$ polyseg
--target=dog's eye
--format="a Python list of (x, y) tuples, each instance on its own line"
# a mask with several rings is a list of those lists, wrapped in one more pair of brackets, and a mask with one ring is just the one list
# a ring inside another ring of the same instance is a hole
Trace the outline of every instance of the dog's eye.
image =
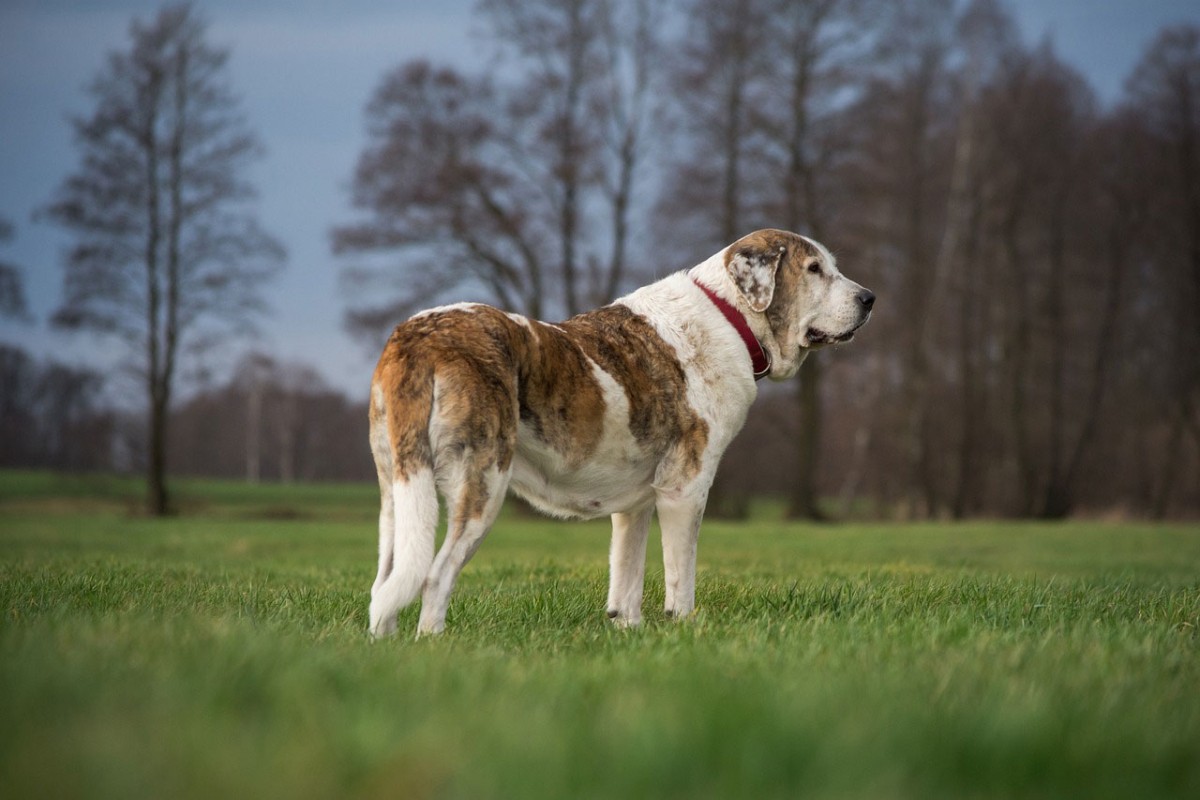
[(821, 272), (821, 267), (819, 261), (813, 261), (808, 265), (807, 269), (809, 273), (818, 274)]

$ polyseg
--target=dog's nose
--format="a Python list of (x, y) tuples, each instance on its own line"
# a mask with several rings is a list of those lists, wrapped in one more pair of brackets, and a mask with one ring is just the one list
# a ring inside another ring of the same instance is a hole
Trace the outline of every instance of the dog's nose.
[(870, 311), (872, 308), (875, 301), (875, 294), (869, 290), (863, 289), (857, 296), (857, 300), (865, 310)]

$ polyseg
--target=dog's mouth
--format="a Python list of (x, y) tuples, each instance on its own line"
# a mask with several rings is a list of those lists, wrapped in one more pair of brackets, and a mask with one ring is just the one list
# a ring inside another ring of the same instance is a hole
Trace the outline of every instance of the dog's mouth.
[(854, 337), (856, 333), (866, 322), (867, 318), (865, 317), (853, 327), (847, 331), (835, 334), (832, 334), (814, 327), (810, 327), (807, 332), (806, 337), (810, 347), (845, 343), (851, 341)]
[(830, 334), (815, 328), (810, 328), (807, 333), (806, 337), (810, 346), (820, 346), (832, 344), (838, 344), (851, 341), (854, 337), (856, 329), (837, 335)]

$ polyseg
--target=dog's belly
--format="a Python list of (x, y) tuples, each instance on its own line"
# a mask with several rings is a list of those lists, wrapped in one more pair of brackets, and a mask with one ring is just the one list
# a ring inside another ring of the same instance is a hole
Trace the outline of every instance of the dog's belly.
[(544, 513), (565, 518), (591, 519), (644, 507), (655, 497), (652, 485), (655, 463), (636, 450), (620, 446), (604, 448), (579, 466), (572, 467), (556, 452), (523, 431), (515, 453), (510, 489)]

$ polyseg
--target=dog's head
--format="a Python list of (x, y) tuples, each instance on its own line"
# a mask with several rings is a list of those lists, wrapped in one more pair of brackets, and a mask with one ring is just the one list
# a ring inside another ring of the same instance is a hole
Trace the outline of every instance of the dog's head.
[(869, 318), (875, 297), (873, 293), (840, 273), (833, 257), (826, 248), (811, 239), (782, 230), (766, 229), (747, 235), (728, 247), (724, 255), (726, 270), (752, 314), (761, 314), (768, 332), (761, 342), (772, 361), (770, 378), (782, 380), (795, 375), (809, 351), (827, 345), (848, 342)]

